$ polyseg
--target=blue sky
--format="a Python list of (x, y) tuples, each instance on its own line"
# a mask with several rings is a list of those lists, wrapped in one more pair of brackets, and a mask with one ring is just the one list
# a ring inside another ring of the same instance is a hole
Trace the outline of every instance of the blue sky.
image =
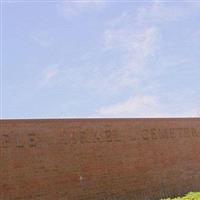
[(103, 1), (24, 1), (6, 0), (1, 3), (2, 9), (2, 78), (1, 83), (2, 93), (1, 100), (2, 108), (1, 112), (3, 118), (44, 118), (95, 117), (190, 117), (200, 116), (200, 1)]

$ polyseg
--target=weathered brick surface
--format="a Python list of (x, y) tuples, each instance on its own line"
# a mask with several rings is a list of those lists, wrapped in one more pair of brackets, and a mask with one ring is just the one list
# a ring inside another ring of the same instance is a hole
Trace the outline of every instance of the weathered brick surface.
[(196, 119), (95, 119), (73, 120), (0, 120), (0, 200), (103, 200), (158, 199), (165, 196), (182, 194), (186, 192), (200, 190), (200, 118)]

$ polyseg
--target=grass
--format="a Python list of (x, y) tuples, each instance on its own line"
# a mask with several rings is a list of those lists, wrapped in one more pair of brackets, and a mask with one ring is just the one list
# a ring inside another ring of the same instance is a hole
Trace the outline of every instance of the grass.
[(191, 192), (189, 193), (185, 196), (183, 197), (179, 197), (171, 199), (169, 198), (165, 200), (200, 200), (200, 192)]

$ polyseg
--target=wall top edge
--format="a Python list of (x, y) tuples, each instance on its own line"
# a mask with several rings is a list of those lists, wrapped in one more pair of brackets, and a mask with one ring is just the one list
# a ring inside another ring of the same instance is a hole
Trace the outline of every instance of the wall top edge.
[(45, 119), (40, 118), (20, 119), (0, 119), (0, 122), (12, 122), (16, 121), (17, 122), (40, 122), (59, 121), (57, 122), (66, 121), (127, 121), (131, 120), (136, 121), (141, 121), (145, 120), (146, 121), (153, 120), (157, 121), (155, 120), (200, 120), (200, 117), (172, 117), (170, 118), (43, 118)]

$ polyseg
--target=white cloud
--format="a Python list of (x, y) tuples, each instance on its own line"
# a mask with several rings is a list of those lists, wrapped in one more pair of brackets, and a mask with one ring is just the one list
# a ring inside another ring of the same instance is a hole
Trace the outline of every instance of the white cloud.
[(103, 117), (142, 117), (155, 116), (157, 115), (158, 103), (156, 98), (152, 96), (147, 96), (137, 95), (139, 96), (132, 97), (122, 102), (117, 103), (113, 105), (109, 105), (101, 108), (97, 111), (97, 115)]
[(133, 27), (118, 28), (112, 27), (107, 29), (104, 33), (104, 49), (106, 54), (110, 53), (113, 57), (113, 60), (120, 59), (119, 63), (108, 66), (107, 71), (107, 75), (102, 76), (101, 83), (104, 79), (106, 88), (110, 88), (111, 90), (115, 90), (119, 91), (125, 88), (134, 88), (139, 80), (141, 76), (145, 71), (145, 67), (147, 67), (148, 61), (155, 53), (157, 49), (158, 43), (160, 39), (160, 33), (156, 27), (150, 26), (152, 27), (147, 27), (140, 29)]
[(96, 49), (92, 52), (87, 53), (87, 56), (84, 60), (82, 67), (74, 68), (74, 74), (79, 74), (81, 71), (82, 77), (80, 81), (84, 83), (82, 86), (96, 93), (103, 95), (119, 94), (125, 90), (131, 89), (132, 90), (136, 89), (140, 83), (144, 75), (146, 76), (151, 58), (155, 56), (160, 40), (160, 33), (158, 27), (153, 25), (150, 25), (139, 27), (136, 22), (135, 13), (122, 13), (122, 15), (110, 20), (110, 22), (106, 22), (106, 28), (102, 35), (102, 46)]
[[(123, 101), (116, 101), (115, 103), (106, 105), (99, 108), (96, 112), (96, 117), (170, 117), (193, 116), (197, 115), (195, 109), (187, 110), (188, 109), (177, 110), (173, 108), (169, 108), (159, 97), (159, 94), (154, 96), (148, 95), (154, 93), (154, 85), (146, 85), (143, 83), (144, 77), (148, 79), (148, 72), (155, 69), (150, 62), (151, 62), (152, 58), (156, 58), (157, 51), (162, 43), (161, 26), (167, 23), (179, 20), (187, 13), (184, 8), (173, 6), (165, 6), (162, 2), (156, 1), (151, 5), (145, 6), (138, 9), (136, 13), (122, 13), (122, 15), (115, 18), (106, 23), (106, 29), (103, 34), (103, 41), (98, 53), (103, 55), (95, 57), (97, 52), (95, 51), (91, 53), (94, 57), (90, 56), (90, 52), (85, 57), (84, 63), (81, 67), (72, 69), (72, 74), (77, 76), (71, 81), (75, 80), (82, 83), (81, 86), (89, 88), (96, 92), (101, 91), (99, 92), (105, 96), (114, 92), (125, 96), (125, 91), (132, 91), (132, 94), (137, 93), (137, 95), (128, 98)], [(90, 1), (82, 2), (75, 2), (69, 1), (64, 3), (62, 8), (66, 17), (77, 15), (90, 9), (99, 8), (97, 7), (104, 4), (101, 2)], [(97, 58), (107, 59), (106, 64), (100, 60)], [(145, 87), (149, 87), (151, 89), (144, 90)], [(96, 63), (91, 63), (90, 58), (93, 58), (91, 60)]]
[(128, 98), (127, 100), (110, 105), (104, 106), (97, 110), (95, 118), (96, 117), (103, 117), (108, 118), (112, 117), (116, 118), (137, 117), (141, 118), (150, 117), (157, 117), (155, 118), (164, 117), (186, 117), (184, 116), (191, 117), (199, 117), (200, 115), (199, 109), (189, 107), (188, 109), (186, 108), (179, 108), (178, 110), (174, 109), (169, 106), (162, 104), (158, 98), (154, 96), (148, 95), (136, 95), (136, 96)]
[(87, 11), (93, 9), (98, 9), (105, 6), (105, 1), (103, 0), (67, 0), (59, 4), (58, 8), (59, 12), (60, 12), (66, 17), (76, 16), (80, 14), (85, 11)]
[[(122, 101), (100, 107), (96, 113), (96, 117), (182, 117), (187, 116), (193, 117), (197, 116), (197, 109), (191, 107), (187, 109), (177, 105), (177, 108), (168, 106), (160, 100), (159, 94), (154, 96), (148, 95), (144, 95), (143, 92), (138, 92), (143, 90), (145, 86), (141, 80), (148, 77), (147, 73), (152, 67), (150, 63), (151, 59), (156, 56), (157, 50), (159, 50), (161, 43), (161, 32), (160, 25), (162, 26), (166, 23), (179, 20), (188, 13), (185, 8), (168, 7), (157, 1), (150, 6), (144, 7), (139, 9), (135, 16), (127, 15), (127, 13), (123, 13), (123, 15), (108, 23), (108, 28), (104, 34), (104, 47), (107, 52), (114, 52), (119, 51), (122, 62), (122, 64), (114, 68), (111, 67), (110, 74), (106, 76), (110, 84), (104, 84), (108, 87), (114, 89), (116, 88), (122, 92), (127, 88), (131, 89), (134, 93), (136, 90), (138, 94)], [(151, 89), (150, 93), (154, 92), (154, 87), (148, 85)], [(124, 25), (125, 20), (127, 25)]]

